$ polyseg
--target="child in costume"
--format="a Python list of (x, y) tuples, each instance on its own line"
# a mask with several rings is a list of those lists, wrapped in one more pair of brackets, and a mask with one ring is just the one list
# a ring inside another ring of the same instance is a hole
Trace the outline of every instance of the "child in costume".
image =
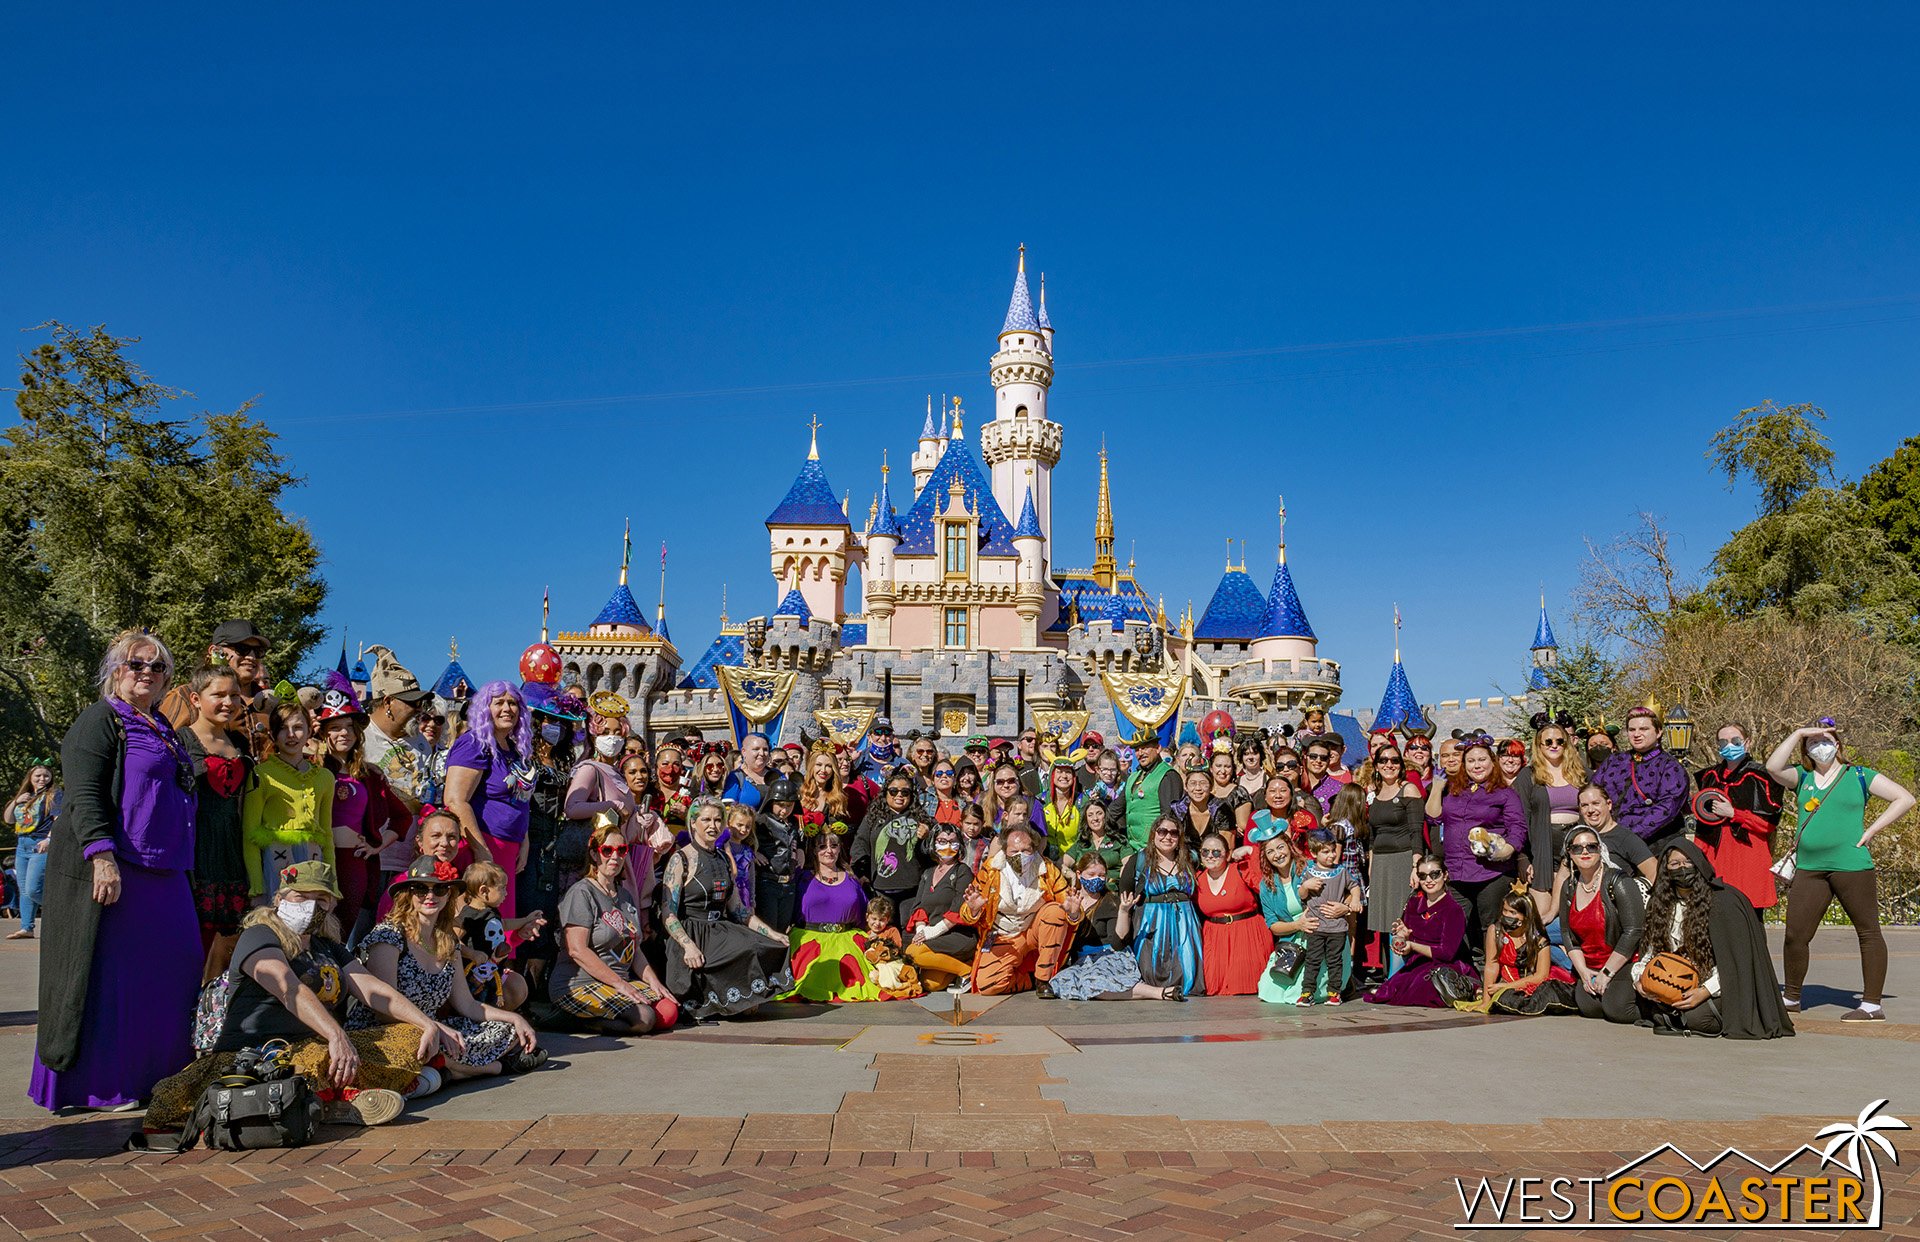
[(872, 967), (871, 978), (880, 990), (881, 999), (911, 999), (925, 994), (917, 971), (903, 956), (901, 933), (896, 925), (893, 903), (884, 897), (874, 896), (868, 903), (866, 916), (867, 940), (863, 953)]
[(333, 865), (334, 847), (332, 801), (336, 781), (332, 772), (308, 759), (308, 744), (312, 736), (312, 719), (288, 688), (284, 699), (278, 687), (268, 717), (270, 752), (258, 765), (242, 804), (241, 835), (250, 895), (259, 904), (271, 905), (283, 872), (301, 862), (318, 861)]
[(803, 830), (797, 817), (798, 783), (792, 775), (781, 775), (769, 782), (766, 802), (757, 817), (755, 832), (755, 907), (761, 918), (777, 930), (789, 931), (793, 923), (795, 912), (795, 876), (803, 858)]
[(504, 871), (493, 862), (477, 862), (467, 867), (462, 878), (465, 903), (462, 912), (462, 953), (469, 985), (476, 999), (505, 1009), (518, 1010), (528, 997), (528, 986), (524, 976), (509, 967), (516, 941), (525, 937), (515, 933), (514, 924), (520, 924), (525, 935), (537, 934), (545, 920), (537, 912), (522, 919), (503, 919), (498, 911), (506, 891)]

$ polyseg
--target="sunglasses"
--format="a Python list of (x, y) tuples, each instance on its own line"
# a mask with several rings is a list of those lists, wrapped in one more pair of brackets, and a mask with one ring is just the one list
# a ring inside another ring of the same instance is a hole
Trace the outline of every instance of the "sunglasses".
[(904, 797), (910, 795), (911, 790), (907, 788), (893, 787), (895, 788), (889, 788), (886, 792), (889, 797)]
[(1022, 744), (1036, 744), (1037, 738), (1033, 736), (1024, 736), (1019, 739)]
[(135, 658), (126, 660), (124, 667), (135, 673), (141, 673), (151, 670), (157, 674), (163, 675), (168, 672), (169, 666), (164, 660), (149, 661)]
[(1601, 847), (1596, 843), (1579, 843), (1568, 846), (1569, 854), (1597, 854)]
[(1167, 829), (1155, 829), (1152, 835), (1157, 837), (1176, 838), (1179, 834), (1178, 830)]
[(997, 786), (1013, 786), (1019, 783), (1017, 778), (995, 778), (994, 783)]
[(934, 777), (952, 777), (956, 774), (954, 769), (937, 769), (932, 773)]
[(1276, 765), (1277, 771), (1295, 771), (1299, 769), (1300, 765), (1297, 761), (1286, 761)]
[(1543, 747), (1554, 748), (1564, 747), (1566, 744), (1566, 738), (1543, 738), (1540, 743)]
[(1428, 745), (1424, 744), (1412, 744), (1407, 748), (1409, 753), (1418, 752), (1430, 753), (1432, 748)]
[(1425, 880), (1439, 879), (1444, 877), (1445, 872), (1438, 870), (1422, 870), (1416, 873), (1418, 879)]
[(629, 852), (629, 847), (623, 844), (605, 844), (599, 848), (599, 853), (604, 857), (610, 858), (626, 856)]
[(453, 886), (447, 883), (417, 883), (406, 886), (418, 894), (444, 898), (451, 890)]
[(1375, 761), (1376, 766), (1385, 765), (1392, 765), (1399, 766), (1403, 764), (1402, 757), (1395, 755), (1382, 755), (1377, 757)]
[(1226, 851), (1217, 848), (1200, 850), (1200, 856), (1204, 858), (1210, 858), (1225, 857)]

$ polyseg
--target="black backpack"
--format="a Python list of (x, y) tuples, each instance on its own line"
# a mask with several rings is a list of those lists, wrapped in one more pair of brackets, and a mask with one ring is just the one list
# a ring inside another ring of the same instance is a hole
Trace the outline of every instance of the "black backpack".
[(273, 1041), (259, 1049), (247, 1049), (237, 1055), (233, 1069), (206, 1087), (179, 1136), (163, 1137), (137, 1133), (128, 1140), (129, 1150), (172, 1153), (191, 1150), (203, 1136), (210, 1149), (232, 1151), (299, 1147), (314, 1141), (322, 1119), (322, 1106), (307, 1080), (294, 1072), (286, 1057), (286, 1041)]

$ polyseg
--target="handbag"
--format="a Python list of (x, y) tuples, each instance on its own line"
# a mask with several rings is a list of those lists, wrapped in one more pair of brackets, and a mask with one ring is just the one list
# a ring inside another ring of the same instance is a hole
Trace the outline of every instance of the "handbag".
[(1481, 993), (1480, 980), (1452, 966), (1437, 966), (1428, 976), (1442, 1000), (1450, 1005), (1477, 1001)]
[(1270, 959), (1268, 970), (1269, 976), (1274, 983), (1283, 987), (1290, 986), (1301, 965), (1304, 954), (1304, 946), (1294, 942), (1285, 942), (1277, 945)]
[(1685, 993), (1700, 985), (1700, 975), (1697, 966), (1683, 955), (1669, 951), (1659, 953), (1646, 963), (1640, 979), (1640, 992), (1650, 1000), (1671, 1006), (1684, 997)]
[(203, 1137), (211, 1150), (237, 1151), (301, 1147), (314, 1141), (323, 1117), (322, 1105), (306, 1078), (296, 1073), (288, 1057), (290, 1047), (286, 1040), (273, 1040), (260, 1047), (239, 1051), (229, 1072), (205, 1087), (181, 1133), (173, 1136), (151, 1135), (136, 1131), (127, 1141), (127, 1150), (172, 1153), (190, 1151)]

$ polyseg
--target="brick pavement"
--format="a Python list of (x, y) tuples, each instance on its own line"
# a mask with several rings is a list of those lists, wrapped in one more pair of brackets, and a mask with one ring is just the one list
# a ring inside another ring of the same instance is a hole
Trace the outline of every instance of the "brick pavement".
[[(1732, 1145), (1780, 1156), (1833, 1117), (1779, 1117), (1732, 1123), (1552, 1119), (1510, 1126), (1398, 1123), (1272, 1124), (1070, 1114), (1039, 1091), (1050, 1080), (1040, 1057), (885, 1054), (874, 1057), (874, 1090), (847, 1094), (836, 1113), (707, 1118), (654, 1114), (550, 1116), (530, 1121), (405, 1120), (381, 1129), (336, 1132), (329, 1142), (293, 1151), (136, 1156), (114, 1150), (132, 1125), (124, 1116), (7, 1124), (0, 1141), (0, 1225), (24, 1238), (486, 1237), (835, 1238), (1428, 1238), (1459, 1237), (1453, 1179), (1517, 1173), (1599, 1175), (1667, 1140), (1704, 1157)], [(1889, 1171), (1888, 1237), (1920, 1237), (1920, 1160)]]

